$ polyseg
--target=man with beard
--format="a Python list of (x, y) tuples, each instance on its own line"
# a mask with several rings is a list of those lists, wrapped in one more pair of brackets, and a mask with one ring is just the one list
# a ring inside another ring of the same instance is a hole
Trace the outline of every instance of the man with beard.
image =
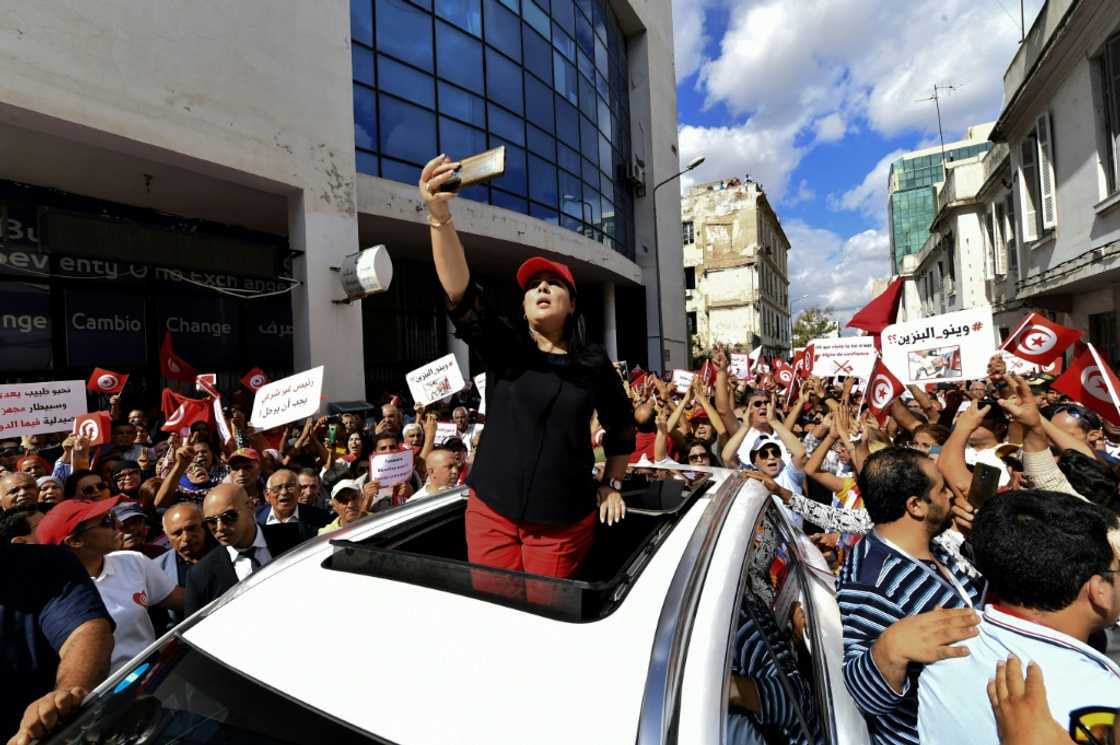
[(893, 447), (874, 452), (866, 461), (858, 479), (859, 490), (874, 527), (852, 550), (839, 573), (837, 598), (841, 613), (845, 654), (843, 668), (846, 686), (867, 721), (871, 744), (917, 743), (918, 677), (924, 665), (951, 657), (965, 656), (968, 651), (951, 645), (977, 635), (980, 618), (972, 607), (980, 601), (983, 587), (959, 558), (955, 559), (933, 541), (950, 523), (950, 493), (933, 460), (916, 450)]

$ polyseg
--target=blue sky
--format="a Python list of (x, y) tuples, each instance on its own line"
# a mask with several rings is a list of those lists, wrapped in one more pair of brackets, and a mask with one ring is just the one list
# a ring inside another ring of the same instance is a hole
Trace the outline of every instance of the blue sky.
[[(889, 242), (886, 231), (886, 179), (890, 161), (903, 152), (937, 143), (937, 120), (933, 103), (916, 100), (929, 97), (933, 84), (958, 86), (941, 100), (946, 142), (960, 138), (968, 125), (995, 120), (1002, 106), (1002, 74), (1016, 52), (1019, 36), (1018, 2), (1011, 0), (673, 0), (681, 163), (703, 154), (708, 160), (682, 184), (749, 174), (764, 187), (791, 241), (790, 292), (794, 313), (810, 305), (831, 306), (841, 323), (871, 298), (872, 280), (889, 276)], [(1028, 29), (1043, 0), (1026, 0), (1026, 24)]]

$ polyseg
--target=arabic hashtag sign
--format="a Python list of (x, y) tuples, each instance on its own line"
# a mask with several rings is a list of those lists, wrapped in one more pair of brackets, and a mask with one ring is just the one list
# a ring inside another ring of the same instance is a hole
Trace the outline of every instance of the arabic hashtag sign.
[(71, 430), (75, 418), (87, 412), (85, 380), (5, 385), (0, 385), (0, 436), (9, 437), (67, 431)]

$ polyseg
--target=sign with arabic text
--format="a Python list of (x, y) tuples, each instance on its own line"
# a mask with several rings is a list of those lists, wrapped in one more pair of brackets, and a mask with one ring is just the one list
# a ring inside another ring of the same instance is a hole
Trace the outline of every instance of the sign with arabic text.
[(997, 341), (992, 321), (991, 308), (986, 306), (891, 325), (884, 329), (881, 336), (883, 361), (894, 375), (905, 384), (923, 384), (984, 378), (987, 373), (987, 363), (994, 353)]
[(675, 389), (679, 393), (687, 393), (692, 384), (692, 381), (696, 374), (692, 372), (680, 369), (674, 369), (672, 375), (672, 383)]
[(814, 357), (811, 371), (812, 375), (824, 378), (830, 378), (838, 376), (853, 377), (865, 380), (870, 377), (877, 355), (873, 338), (869, 336), (853, 336), (849, 337), (827, 338), (814, 339), (807, 346), (812, 345), (814, 349)]
[(406, 448), (400, 451), (375, 454), (371, 455), (369, 472), (370, 476), (370, 481), (378, 483), (382, 490), (410, 479), (414, 470), (413, 457), (413, 452), (411, 448)]
[(87, 413), (87, 404), (84, 380), (72, 380), (22, 384), (0, 385), (0, 436), (9, 437), (67, 431), (71, 430), (76, 417)]
[(255, 394), (250, 424), (259, 429), (266, 430), (294, 421), (303, 420), (318, 413), (321, 402), (321, 394), (324, 367), (320, 366), (262, 386)]
[(412, 397), (417, 405), (425, 406), (463, 390), (464, 380), (456, 358), (454, 354), (448, 354), (422, 367), (408, 373), (406, 378)]

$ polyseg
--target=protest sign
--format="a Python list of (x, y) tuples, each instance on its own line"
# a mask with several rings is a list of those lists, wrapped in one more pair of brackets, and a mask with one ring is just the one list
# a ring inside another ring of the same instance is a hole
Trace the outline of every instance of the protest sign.
[(989, 306), (890, 325), (881, 334), (883, 361), (895, 376), (905, 384), (923, 384), (984, 378), (987, 373), (987, 363), (994, 353), (996, 342)]
[(319, 411), (324, 368), (320, 366), (264, 385), (258, 389), (254, 401), (250, 424), (258, 429), (265, 430), (315, 415)]
[(442, 445), (449, 439), (453, 437), (458, 437), (458, 431), (454, 422), (437, 422), (437, 426), (434, 441), (434, 445)]
[(674, 369), (672, 376), (672, 382), (675, 388), (678, 393), (687, 393), (691, 386), (695, 373), (680, 369)]
[(6, 437), (70, 431), (75, 418), (87, 412), (85, 385), (85, 380), (71, 380), (7, 385), (0, 385), (0, 434)]
[(408, 373), (406, 378), (412, 397), (417, 405), (425, 406), (462, 390), (464, 386), (464, 380), (454, 354), (449, 354)]
[(485, 416), (486, 412), (486, 373), (481, 373), (473, 377), (473, 380), (480, 397), (480, 402), (478, 410), (478, 414)]
[(413, 452), (410, 447), (403, 450), (387, 453), (373, 454), (370, 458), (370, 481), (378, 483), (382, 490), (410, 479), (414, 469), (413, 460)]
[(731, 375), (740, 380), (746, 380), (749, 376), (750, 364), (749, 356), (744, 353), (732, 353), (730, 356), (730, 362), (728, 370)]
[(863, 379), (869, 379), (877, 357), (877, 352), (873, 338), (854, 336), (850, 337), (826, 338), (814, 339), (810, 343), (814, 351), (812, 363), (811, 374), (818, 377), (829, 378), (837, 376), (851, 376)]

